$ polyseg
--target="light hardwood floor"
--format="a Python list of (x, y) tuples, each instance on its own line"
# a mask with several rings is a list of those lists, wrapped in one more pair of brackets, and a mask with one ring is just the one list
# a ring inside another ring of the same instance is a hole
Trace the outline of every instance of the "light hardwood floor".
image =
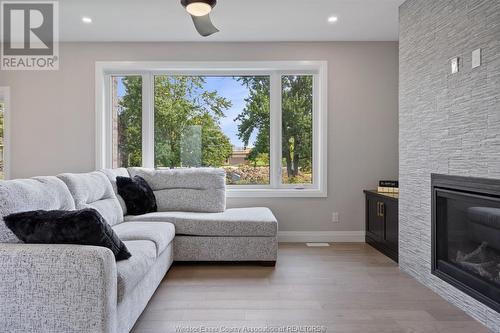
[(327, 248), (309, 248), (302, 244), (280, 244), (278, 264), (275, 268), (254, 266), (173, 266), (134, 327), (133, 333), (161, 333), (180, 332), (179, 328), (189, 329), (193, 332), (212, 329), (219, 332), (233, 328), (240, 329), (247, 328), (246, 332), (267, 327), (300, 326), (323, 326), (326, 332), (359, 333), (433, 333), (481, 333), (490, 331), (422, 285), (404, 273), (400, 272), (396, 264), (366, 244), (358, 243), (336, 243)]

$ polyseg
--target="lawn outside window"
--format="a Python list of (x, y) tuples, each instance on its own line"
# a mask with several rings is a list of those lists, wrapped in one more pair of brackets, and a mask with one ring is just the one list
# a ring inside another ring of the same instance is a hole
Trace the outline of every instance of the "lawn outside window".
[(96, 169), (137, 166), (154, 168), (219, 167), (227, 171), (228, 197), (327, 197), (326, 163), (327, 85), (327, 64), (323, 61), (265, 62), (96, 62)]

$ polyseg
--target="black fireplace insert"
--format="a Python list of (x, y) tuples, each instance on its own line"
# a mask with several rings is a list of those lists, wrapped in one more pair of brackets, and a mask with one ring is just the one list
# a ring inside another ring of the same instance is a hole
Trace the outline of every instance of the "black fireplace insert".
[(432, 273), (447, 282), (500, 313), (500, 180), (432, 174)]

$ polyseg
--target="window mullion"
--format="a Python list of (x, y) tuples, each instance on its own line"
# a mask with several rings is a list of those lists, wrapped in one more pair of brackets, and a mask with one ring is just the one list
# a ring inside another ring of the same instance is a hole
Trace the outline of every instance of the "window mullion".
[(281, 147), (281, 77), (279, 72), (274, 72), (271, 74), (270, 91), (270, 184), (272, 188), (278, 188), (281, 184), (281, 154), (282, 156)]
[(150, 73), (146, 73), (142, 75), (143, 86), (142, 84), (142, 166), (149, 168), (154, 168), (154, 84), (153, 75)]

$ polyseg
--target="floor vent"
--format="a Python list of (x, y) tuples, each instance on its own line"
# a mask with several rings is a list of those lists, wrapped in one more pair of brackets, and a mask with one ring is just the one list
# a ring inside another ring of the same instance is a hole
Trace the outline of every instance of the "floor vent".
[(329, 243), (325, 243), (316, 242), (312, 243), (306, 243), (306, 246), (311, 247), (329, 247), (330, 245)]

